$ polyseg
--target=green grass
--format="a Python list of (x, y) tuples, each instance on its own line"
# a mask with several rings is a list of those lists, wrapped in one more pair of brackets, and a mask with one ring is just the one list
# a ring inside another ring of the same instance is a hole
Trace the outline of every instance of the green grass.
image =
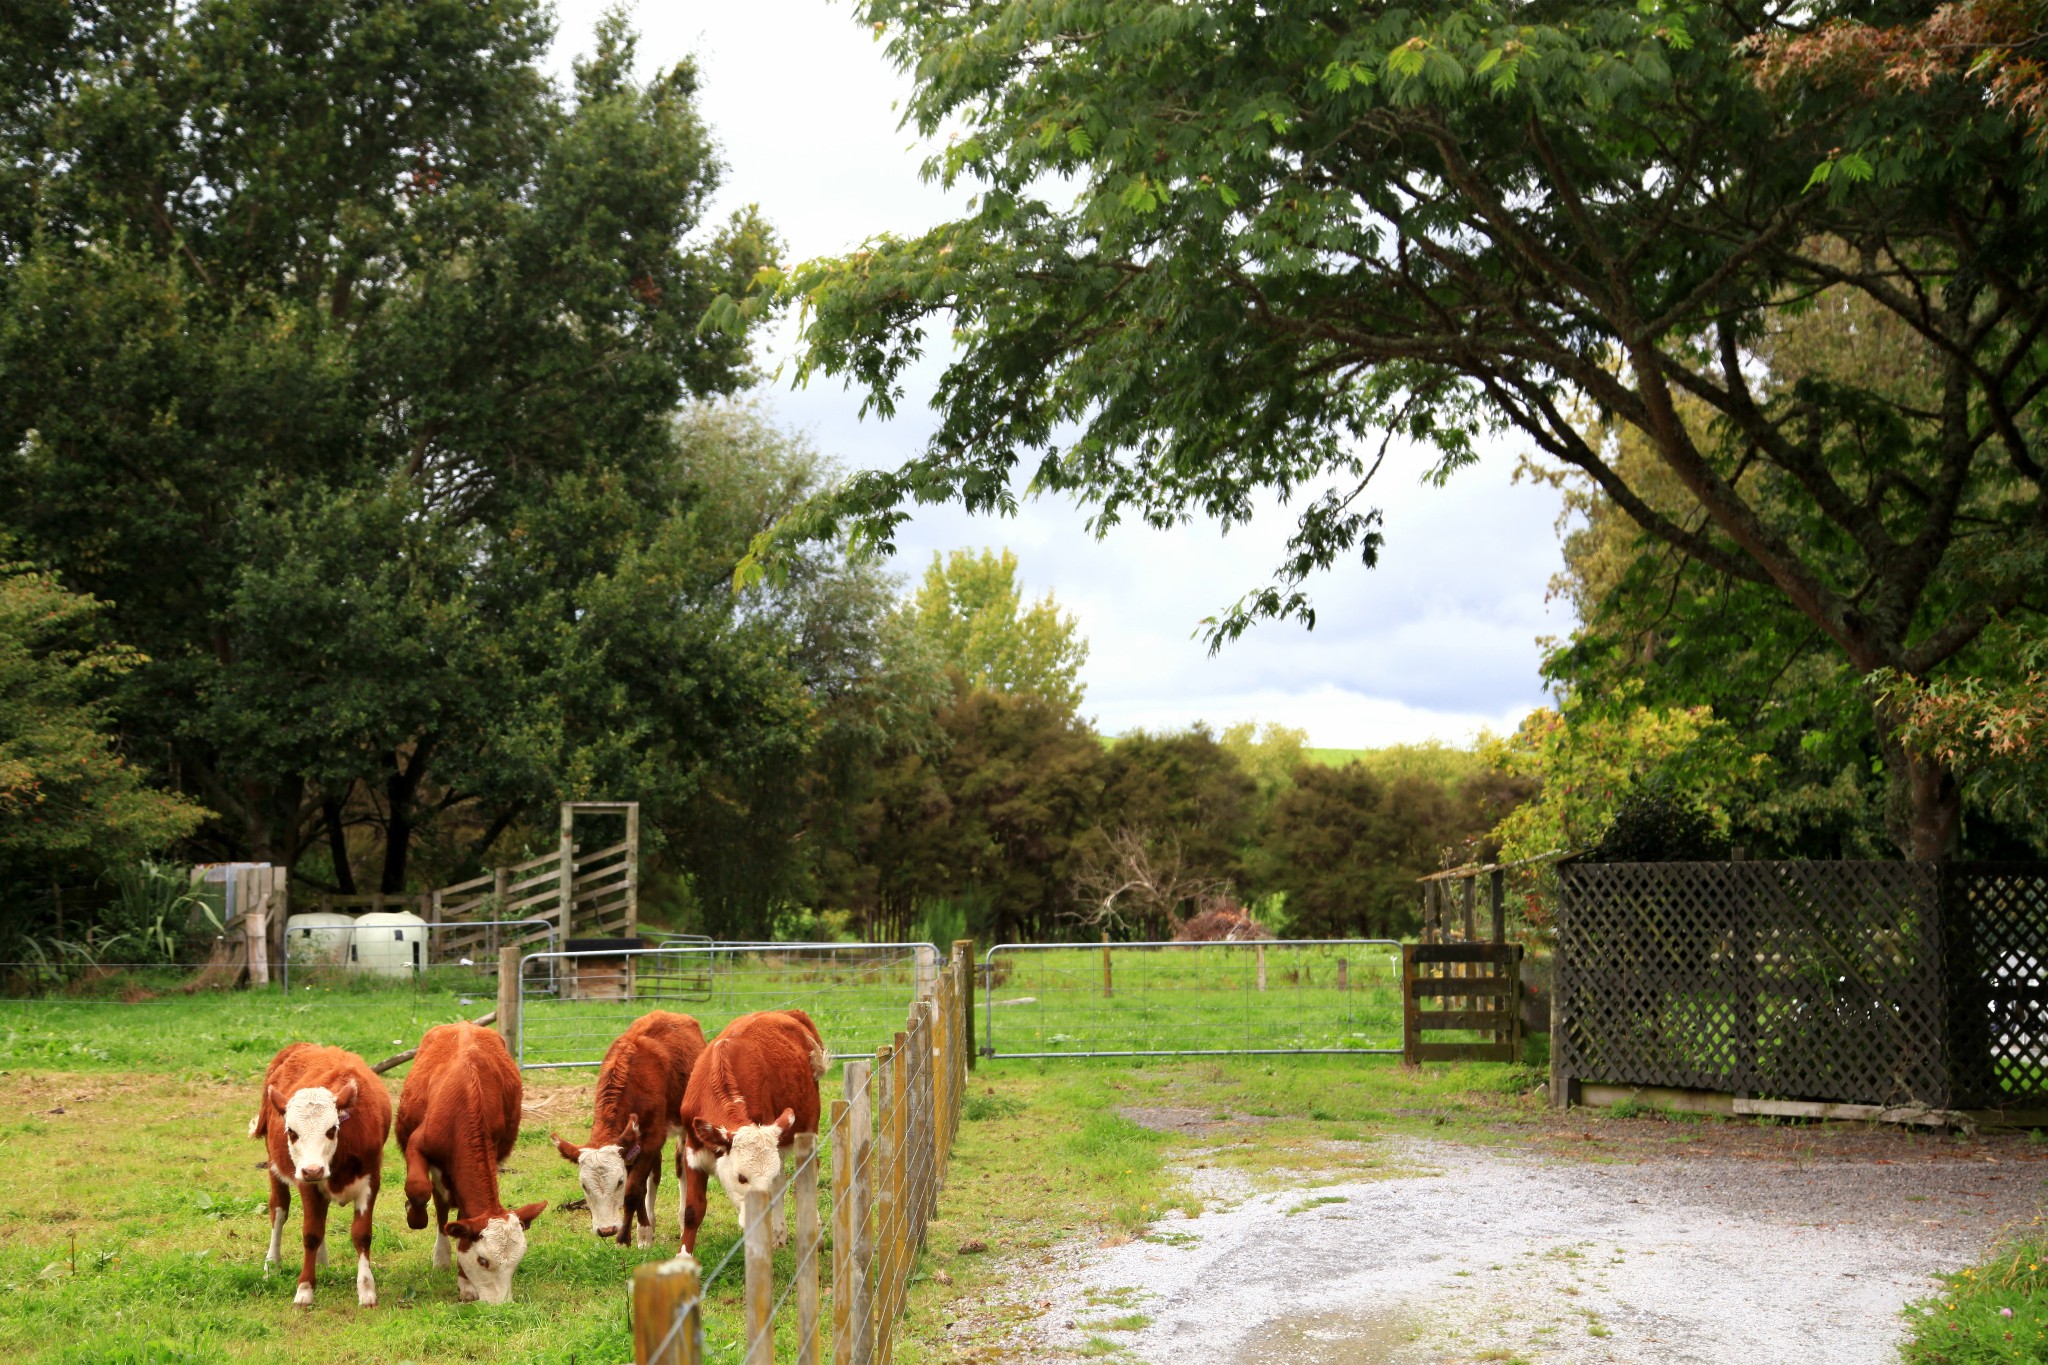
[[(1260, 989), (1260, 949), (1248, 945), (1157, 948), (1111, 947), (1106, 994), (1102, 947), (1000, 950), (991, 959), (995, 982), (978, 1000), (977, 1041), (1004, 1056), (1098, 1052), (1152, 1053), (1260, 1050), (1399, 1050), (1402, 1034), (1399, 952), (1383, 947), (1295, 947), (1280, 942), (1264, 947), (1264, 989)], [(1338, 989), (1339, 961), (1344, 961), (1345, 989)]]
[[(300, 1037), (339, 1042), (374, 1058), (413, 1044), (426, 1025), (491, 1009), (495, 994), (313, 982), (315, 991), (123, 997), (172, 983), (100, 982), (101, 995), (0, 1003), (0, 1361), (300, 1362), (339, 1365), (456, 1361), (613, 1365), (632, 1356), (626, 1286), (634, 1265), (672, 1253), (676, 1236), (673, 1174), (660, 1190), (661, 1243), (642, 1252), (596, 1241), (585, 1214), (552, 1207), (537, 1222), (508, 1307), (457, 1304), (453, 1275), (430, 1267), (431, 1236), (404, 1229), (399, 1167), (388, 1152), (373, 1255), (382, 1304), (358, 1309), (342, 1225), (329, 1226), (335, 1264), (322, 1273), (313, 1309), (292, 1307), (293, 1268), (267, 1279), (260, 1266), (268, 1235), (260, 1147), (244, 1136), (261, 1070), (278, 1045)], [(1519, 1124), (1535, 1121), (1531, 1071), (1483, 1065), (1404, 1071), (1389, 1058), (1352, 1055), (1194, 1059), (1058, 1059), (987, 1062), (972, 1076), (949, 1184), (899, 1331), (905, 1365), (956, 1358), (956, 1301), (1006, 1282), (1056, 1245), (1140, 1237), (1172, 1210), (1199, 1219), (1203, 1205), (1174, 1184), (1174, 1162), (1231, 1166), (1261, 1179), (1368, 1179), (1395, 1171), (1374, 1142), (1385, 1132), (1455, 1132), (1479, 1141), (1513, 1141)], [(503, 1184), (508, 1203), (577, 1198), (575, 1172), (546, 1142), (549, 1128), (576, 1134), (588, 1121), (589, 1070), (528, 1073), (529, 1116)], [(821, 1021), (863, 1050), (901, 1023), (908, 982), (820, 981), (804, 974), (757, 975), (690, 1009), (715, 1028), (719, 1010), (756, 1007), (765, 992), (809, 993)], [(738, 1359), (741, 1279), (736, 1261), (705, 1307), (711, 1360)], [(1207, 1136), (1151, 1132), (1117, 1111), (1174, 1105), (1228, 1121)], [(731, 1202), (715, 1191), (698, 1254), (708, 1269), (736, 1238)], [(1142, 1314), (1127, 1300), (1102, 1304), (1112, 1335)], [(579, 1028), (602, 1034), (602, 1011), (559, 1005)], [(778, 1291), (794, 1269), (787, 1250), (777, 1254)], [(1269, 988), (1280, 984), (1278, 953), (1269, 957)], [(777, 1319), (785, 1357), (794, 1325)]]
[(1907, 1308), (1909, 1338), (1901, 1354), (1908, 1365), (1985, 1365), (2048, 1360), (2048, 1242), (2037, 1228), (2025, 1238), (2004, 1248), (1981, 1264), (1944, 1277), (1948, 1288)]

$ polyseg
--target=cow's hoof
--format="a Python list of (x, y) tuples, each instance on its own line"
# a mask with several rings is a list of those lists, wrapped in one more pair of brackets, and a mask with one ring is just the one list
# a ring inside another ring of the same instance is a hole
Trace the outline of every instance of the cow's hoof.
[(302, 1282), (298, 1286), (294, 1298), (294, 1305), (302, 1307), (310, 1307), (313, 1302), (313, 1288), (311, 1284)]
[(377, 1292), (374, 1283), (363, 1283), (358, 1285), (358, 1296), (359, 1306), (365, 1308), (376, 1307), (378, 1302)]
[(263, 1273), (267, 1277), (276, 1273), (280, 1266), (280, 1258), (266, 1256), (263, 1263)]
[(634, 1246), (641, 1248), (651, 1246), (654, 1242), (653, 1228), (643, 1225), (636, 1229), (634, 1237)]

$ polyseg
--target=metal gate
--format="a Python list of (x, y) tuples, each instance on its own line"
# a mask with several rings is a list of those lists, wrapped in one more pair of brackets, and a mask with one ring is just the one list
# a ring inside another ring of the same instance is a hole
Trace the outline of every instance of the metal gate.
[(867, 1055), (893, 1035), (909, 1002), (936, 978), (940, 954), (932, 944), (758, 943), (754, 944), (678, 942), (627, 950), (529, 953), (520, 960), (515, 1054), (524, 1070), (598, 1066), (607, 1047), (637, 1018), (657, 1008), (693, 1015), (709, 1037), (738, 1015), (768, 1009), (801, 1008), (813, 1018), (834, 1058)]
[(1001, 944), (987, 950), (977, 984), (984, 1016), (982, 1054), (990, 1057), (1153, 1056), (1239, 1054), (1400, 1054), (1403, 1037), (1401, 944), (1391, 940), (1344, 939), (1193, 943)]

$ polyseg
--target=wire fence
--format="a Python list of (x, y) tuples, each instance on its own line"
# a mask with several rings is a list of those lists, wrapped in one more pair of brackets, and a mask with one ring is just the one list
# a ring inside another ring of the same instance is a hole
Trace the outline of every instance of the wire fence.
[(420, 993), (493, 994), (503, 946), (558, 948), (558, 930), (549, 919), (533, 917), (521, 919), (425, 923), (290, 925), (284, 933), (278, 957), (281, 987), (289, 993), (296, 978), (300, 987), (329, 987), (372, 978), (410, 981)]
[[(868, 1059), (849, 1060), (843, 1070), (843, 1097), (832, 1102), (823, 1134), (799, 1135), (791, 1166), (773, 1194), (748, 1194), (741, 1209), (741, 1238), (706, 1272), (688, 1255), (638, 1268), (632, 1284), (636, 1365), (697, 1365), (706, 1360), (737, 1358), (749, 1365), (772, 1365), (777, 1359), (817, 1365), (828, 1357), (837, 1365), (885, 1365), (894, 1359), (895, 1329), (944, 1184), (967, 1081), (971, 960), (965, 947), (956, 945), (953, 956), (920, 981), (902, 1030)], [(737, 1335), (714, 1329), (707, 1354), (706, 1302), (737, 1260), (744, 1278)], [(779, 1286), (775, 1274), (773, 1209), (785, 1196), (793, 1202), (793, 1256)], [(829, 1225), (820, 1197), (821, 1185), (829, 1189)]]
[(1217, 1054), (1400, 1053), (1403, 1042), (1401, 945), (1394, 940), (1347, 939), (1193, 943), (1181, 942), (1109, 943), (1085, 947), (1051, 944), (1000, 944), (988, 950), (982, 966), (983, 1055), (994, 1057), (1213, 1055)]
[(811, 1015), (835, 1060), (860, 1055), (878, 1037), (886, 1037), (902, 1009), (937, 977), (941, 955), (933, 944), (713, 943), (679, 941), (632, 949), (527, 953), (519, 964), (515, 1055), (523, 1069), (534, 1070), (599, 1066), (610, 1042), (650, 1008), (678, 1008), (696, 1017), (708, 1035), (739, 1015), (764, 1010), (799, 1008)]

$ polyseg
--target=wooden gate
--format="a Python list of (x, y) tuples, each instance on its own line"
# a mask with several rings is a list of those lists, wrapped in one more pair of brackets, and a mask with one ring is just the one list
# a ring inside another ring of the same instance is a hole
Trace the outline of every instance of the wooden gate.
[[(1404, 1062), (1411, 1066), (1430, 1061), (1520, 1061), (1523, 1037), (1519, 1004), (1522, 945), (1506, 943), (1425, 943), (1403, 945)], [(1485, 1036), (1482, 1041), (1426, 1042), (1423, 1035), (1429, 1032), (1476, 1032)]]

